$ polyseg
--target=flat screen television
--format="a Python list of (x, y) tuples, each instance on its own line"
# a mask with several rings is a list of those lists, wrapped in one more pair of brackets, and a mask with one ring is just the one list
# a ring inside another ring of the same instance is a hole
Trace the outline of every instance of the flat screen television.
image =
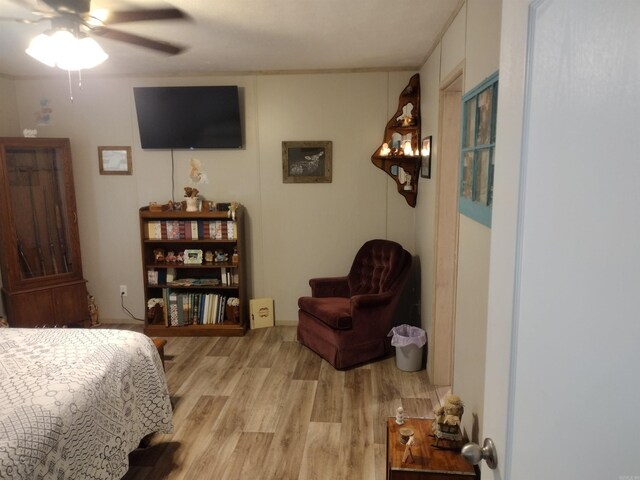
[(188, 86), (184, 87), (134, 87), (134, 96), (142, 149), (233, 149), (242, 147), (242, 132), (240, 116), (238, 90), (238, 86)]

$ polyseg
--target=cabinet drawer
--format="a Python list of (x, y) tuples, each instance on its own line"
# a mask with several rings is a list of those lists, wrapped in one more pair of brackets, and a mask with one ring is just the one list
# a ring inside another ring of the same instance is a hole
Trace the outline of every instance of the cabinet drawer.
[(8, 320), (11, 326), (20, 328), (29, 327), (51, 327), (75, 324), (82, 324), (89, 321), (87, 295), (85, 281), (55, 287), (39, 289), (16, 293), (10, 293), (4, 291), (4, 300), (7, 311)]

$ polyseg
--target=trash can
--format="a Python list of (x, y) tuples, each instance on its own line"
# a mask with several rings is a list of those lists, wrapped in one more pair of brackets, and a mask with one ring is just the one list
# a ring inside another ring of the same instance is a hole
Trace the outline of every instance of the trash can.
[(423, 329), (404, 324), (396, 327), (392, 328), (388, 335), (392, 337), (391, 341), (391, 345), (396, 347), (396, 365), (400, 370), (407, 371), (416, 371), (422, 369), (422, 364), (423, 348), (426, 343), (426, 333)]

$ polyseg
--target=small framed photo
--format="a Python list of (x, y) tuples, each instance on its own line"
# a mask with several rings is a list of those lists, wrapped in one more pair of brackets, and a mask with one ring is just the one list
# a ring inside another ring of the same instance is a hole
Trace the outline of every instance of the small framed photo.
[(203, 260), (203, 251), (200, 249), (186, 249), (184, 252), (184, 256), (183, 260), (184, 264), (202, 264)]
[(98, 152), (99, 170), (101, 175), (132, 175), (132, 162), (131, 147), (125, 146), (98, 146)]
[(421, 177), (426, 178), (431, 178), (431, 154), (432, 140), (432, 136), (428, 136), (422, 140), (421, 151)]
[(282, 141), (283, 168), (283, 183), (332, 183), (332, 141)]

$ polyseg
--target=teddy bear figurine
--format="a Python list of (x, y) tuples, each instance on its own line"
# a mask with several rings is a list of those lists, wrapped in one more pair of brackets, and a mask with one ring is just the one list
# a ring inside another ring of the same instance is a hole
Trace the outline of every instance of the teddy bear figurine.
[[(436, 437), (434, 447), (456, 449), (461, 446), (462, 438), (462, 434), (460, 428), (461, 419), (464, 412), (464, 405), (459, 396), (455, 395), (448, 395), (445, 400), (443, 405), (434, 410), (435, 417), (431, 427), (432, 436)], [(441, 440), (446, 441), (444, 446), (440, 444)]]
[(165, 261), (165, 257), (164, 250), (159, 248), (153, 250), (154, 258), (156, 263), (161, 263)]

